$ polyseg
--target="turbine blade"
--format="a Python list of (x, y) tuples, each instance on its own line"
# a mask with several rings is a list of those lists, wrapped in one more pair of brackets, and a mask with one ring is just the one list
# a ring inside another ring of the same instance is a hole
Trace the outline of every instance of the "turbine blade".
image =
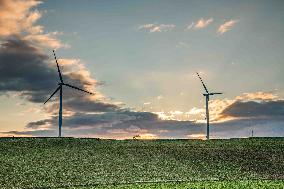
[(198, 73), (199, 72), (196, 72), (204, 88), (207, 93), (209, 93), (202, 79)]
[(62, 84), (64, 85), (78, 90), (85, 92), (89, 94), (95, 94), (90, 92), (89, 92), (85, 90), (79, 88), (68, 84)]
[(222, 93), (210, 93), (210, 95), (220, 94), (224, 94)]
[(44, 103), (44, 104), (51, 99), (54, 94), (59, 90), (61, 86), (59, 86), (53, 93)]
[(63, 79), (61, 73), (58, 63), (55, 53), (54, 49), (53, 52), (53, 54), (56, 61), (58, 71), (59, 75), (59, 76), (61, 83), (63, 83)]

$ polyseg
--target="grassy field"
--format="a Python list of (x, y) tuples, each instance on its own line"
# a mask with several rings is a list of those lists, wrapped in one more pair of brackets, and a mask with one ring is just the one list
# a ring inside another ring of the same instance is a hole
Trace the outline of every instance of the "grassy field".
[[(95, 187), (100, 188), (211, 188), (235, 188), (247, 188), (247, 186), (257, 186), (253, 188), (284, 188), (284, 138), (262, 138), (200, 141), (202, 140), (165, 140), (139, 141), (127, 140), (123, 141), (67, 138), (0, 138), (0, 188), (45, 188), (49, 187), (60, 188), (70, 187), (83, 189)], [(122, 184), (127, 183), (145, 182), (158, 182), (160, 183), (136, 184)], [(174, 180), (185, 181), (178, 183), (162, 183)]]
[(265, 180), (247, 180), (245, 181), (214, 181), (192, 182), (170, 183), (149, 183), (131, 184), (109, 185), (103, 185), (84, 187), (69, 187), (72, 189), (145, 189), (143, 188), (150, 189), (173, 189), (171, 188), (178, 189), (201, 189), (199, 188), (206, 189), (245, 189), (249, 188), (258, 189), (265, 189), (269, 188), (276, 189), (283, 189), (284, 187), (284, 182), (280, 180), (275, 180), (271, 181)]

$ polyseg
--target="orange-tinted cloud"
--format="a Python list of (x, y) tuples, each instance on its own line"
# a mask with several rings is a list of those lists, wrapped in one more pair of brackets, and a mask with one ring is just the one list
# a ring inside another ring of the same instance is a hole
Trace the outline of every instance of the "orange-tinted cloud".
[(240, 22), (237, 20), (230, 20), (226, 22), (219, 26), (218, 30), (216, 31), (220, 34), (223, 34), (228, 31), (232, 29), (237, 22)]
[[(263, 115), (268, 115), (273, 116), (268, 112), (274, 112), (275, 116), (279, 114), (270, 108), (274, 106), (275, 108), (282, 104), (280, 98), (275, 94), (268, 92), (255, 92), (253, 93), (244, 93), (238, 96), (231, 100), (227, 99), (221, 100), (212, 100), (210, 103), (210, 114), (212, 115), (213, 121), (220, 122), (231, 120), (238, 119), (242, 117), (247, 117)], [(258, 110), (259, 107), (262, 110)]]
[(256, 92), (252, 93), (244, 93), (241, 95), (236, 97), (236, 100), (274, 100), (279, 99), (278, 95), (272, 93), (266, 92)]
[[(39, 48), (39, 47), (43, 48), (47, 47), (48, 48), (54, 49), (58, 49), (62, 47), (66, 48), (70, 47), (66, 44), (63, 44), (61, 41), (56, 38), (58, 34), (58, 32), (49, 32), (51, 33), (42, 34), (44, 33), (34, 34), (30, 34), (23, 37), (23, 39), (28, 41), (32, 44)], [(38, 28), (33, 28), (36, 29)]]
[(150, 34), (151, 33), (162, 32), (166, 32), (171, 30), (175, 28), (176, 26), (173, 24), (145, 24), (140, 26), (139, 25), (138, 30), (148, 30)]
[(12, 36), (21, 36), (23, 40), (27, 40), (29, 43), (34, 44), (37, 48), (41, 47), (45, 48), (46, 47), (50, 48), (57, 49), (61, 47), (68, 47), (68, 45), (64, 44), (59, 40), (55, 37), (60, 33), (58, 32), (54, 32), (44, 33), (44, 27), (35, 23), (42, 17), (42, 13), (34, 8), (43, 2), (34, 0), (0, 0), (0, 38), (4, 38)]
[(206, 20), (202, 18), (201, 19), (197, 21), (198, 22), (194, 25), (194, 29), (201, 29), (206, 27), (211, 23), (213, 22), (213, 18), (210, 18)]
[(200, 139), (205, 140), (206, 139), (206, 135), (203, 133), (199, 133), (197, 134), (193, 134), (187, 135), (189, 139)]
[(24, 31), (29, 32), (41, 32), (42, 30), (39, 26), (34, 27), (33, 25), (41, 16), (41, 14), (37, 11), (31, 11), (29, 10), (41, 3), (40, 1), (32, 0), (1, 0), (0, 3), (0, 37), (19, 34)]

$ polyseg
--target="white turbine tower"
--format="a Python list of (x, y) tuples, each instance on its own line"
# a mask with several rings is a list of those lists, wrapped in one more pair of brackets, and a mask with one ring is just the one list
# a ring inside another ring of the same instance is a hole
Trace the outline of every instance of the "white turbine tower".
[(59, 86), (57, 88), (52, 94), (44, 103), (44, 104), (49, 101), (56, 92), (60, 91), (60, 95), (59, 112), (59, 137), (61, 137), (62, 118), (62, 98), (63, 86), (65, 86), (78, 90), (82, 91), (89, 94), (94, 94), (92, 93), (87, 91), (71, 85), (63, 82), (62, 74), (61, 73), (57, 60), (54, 49), (53, 52), (53, 53), (57, 66), (57, 68), (59, 76), (59, 80), (60, 80), (58, 84)]
[(209, 98), (210, 94), (212, 96), (218, 94), (223, 94), (221, 93), (209, 93), (209, 92), (206, 87), (202, 79), (198, 73), (197, 74), (197, 75), (199, 78), (204, 88), (206, 93), (203, 94), (204, 97), (205, 95), (206, 101), (206, 114), (207, 128), (207, 132), (206, 139), (209, 140), (209, 122), (210, 124), (209, 115)]

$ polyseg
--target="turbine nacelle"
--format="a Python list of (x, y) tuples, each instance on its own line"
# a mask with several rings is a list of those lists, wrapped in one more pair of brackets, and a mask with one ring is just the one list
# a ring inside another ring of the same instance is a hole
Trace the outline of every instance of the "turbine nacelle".
[(219, 94), (224, 94), (222, 93), (208, 93), (206, 94), (207, 93), (203, 94), (203, 96), (207, 96)]

